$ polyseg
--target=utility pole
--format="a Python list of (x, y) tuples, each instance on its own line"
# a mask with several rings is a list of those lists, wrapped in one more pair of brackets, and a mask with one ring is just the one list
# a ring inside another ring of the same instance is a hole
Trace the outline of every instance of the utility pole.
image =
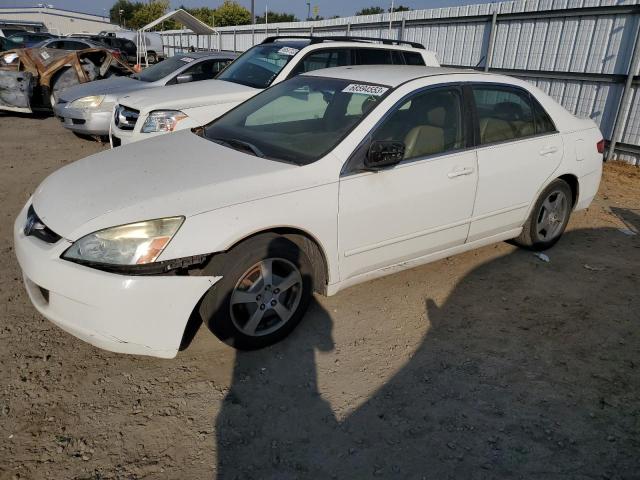
[(307, 1), (306, 4), (308, 8), (307, 19), (308, 20), (312, 19), (311, 18), (311, 2), (309, 1)]
[(252, 25), (255, 24), (255, 0), (251, 0), (251, 13)]

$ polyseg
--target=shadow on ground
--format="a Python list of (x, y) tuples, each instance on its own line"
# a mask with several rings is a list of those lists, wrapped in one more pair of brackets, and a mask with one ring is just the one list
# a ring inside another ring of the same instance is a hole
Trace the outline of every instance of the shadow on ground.
[[(478, 267), (461, 280), (442, 306), (424, 298), (428, 331), (410, 360), (360, 407), (339, 422), (317, 386), (316, 352), (333, 348), (331, 316), (315, 302), (301, 326), (284, 342), (264, 351), (236, 353), (232, 385), (216, 420), (217, 478), (291, 479), (296, 478), (488, 478), (636, 478), (640, 469), (640, 374), (637, 354), (640, 349), (638, 330), (640, 258), (640, 236), (627, 237), (615, 229), (570, 231), (549, 253), (551, 263), (544, 263), (522, 249)], [(630, 218), (633, 211), (617, 212)]]

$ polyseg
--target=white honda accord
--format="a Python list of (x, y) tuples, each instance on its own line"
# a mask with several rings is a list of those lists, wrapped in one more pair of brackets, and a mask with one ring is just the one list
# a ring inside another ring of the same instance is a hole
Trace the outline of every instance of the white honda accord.
[(313, 292), (331, 295), (351, 285), (508, 238), (529, 249), (548, 249), (561, 237), (572, 211), (587, 208), (596, 193), (601, 178), (603, 143), (601, 133), (592, 120), (576, 118), (530, 83), (503, 76), (438, 68), (383, 66), (357, 66), (322, 70), (292, 78), (264, 91), (203, 128), (182, 131), (88, 157), (56, 171), (41, 184), (20, 213), (15, 224), (15, 249), (29, 296), (38, 311), (60, 327), (100, 348), (122, 352), (173, 358), (202, 320), (221, 340), (241, 349), (260, 348), (282, 339), (300, 322)]

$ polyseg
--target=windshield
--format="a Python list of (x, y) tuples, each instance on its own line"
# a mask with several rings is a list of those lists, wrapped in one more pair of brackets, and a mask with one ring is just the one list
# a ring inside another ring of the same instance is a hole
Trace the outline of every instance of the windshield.
[(300, 49), (280, 43), (270, 43), (257, 45), (250, 49), (232, 63), (218, 75), (217, 79), (242, 84), (250, 87), (263, 89), (268, 87), (278, 74)]
[(214, 142), (261, 157), (303, 165), (312, 163), (328, 153), (372, 110), (391, 89), (387, 87), (354, 81), (308, 76), (303, 75), (290, 79), (271, 88), (252, 98), (220, 118), (205, 126), (203, 136)]
[(132, 78), (134, 78), (146, 82), (154, 82), (161, 79), (193, 61), (195, 60), (190, 57), (178, 54), (178, 55), (171, 57), (145, 69), (139, 73), (133, 75)]

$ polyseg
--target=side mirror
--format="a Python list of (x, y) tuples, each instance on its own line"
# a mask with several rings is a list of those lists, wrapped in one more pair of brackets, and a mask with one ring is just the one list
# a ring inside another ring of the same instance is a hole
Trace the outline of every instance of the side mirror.
[(403, 142), (391, 141), (373, 141), (369, 148), (363, 165), (368, 169), (373, 170), (377, 170), (395, 165), (403, 160), (405, 152), (405, 146)]
[(177, 84), (181, 84), (188, 83), (193, 81), (193, 75), (191, 74), (181, 74), (176, 77), (176, 82)]

